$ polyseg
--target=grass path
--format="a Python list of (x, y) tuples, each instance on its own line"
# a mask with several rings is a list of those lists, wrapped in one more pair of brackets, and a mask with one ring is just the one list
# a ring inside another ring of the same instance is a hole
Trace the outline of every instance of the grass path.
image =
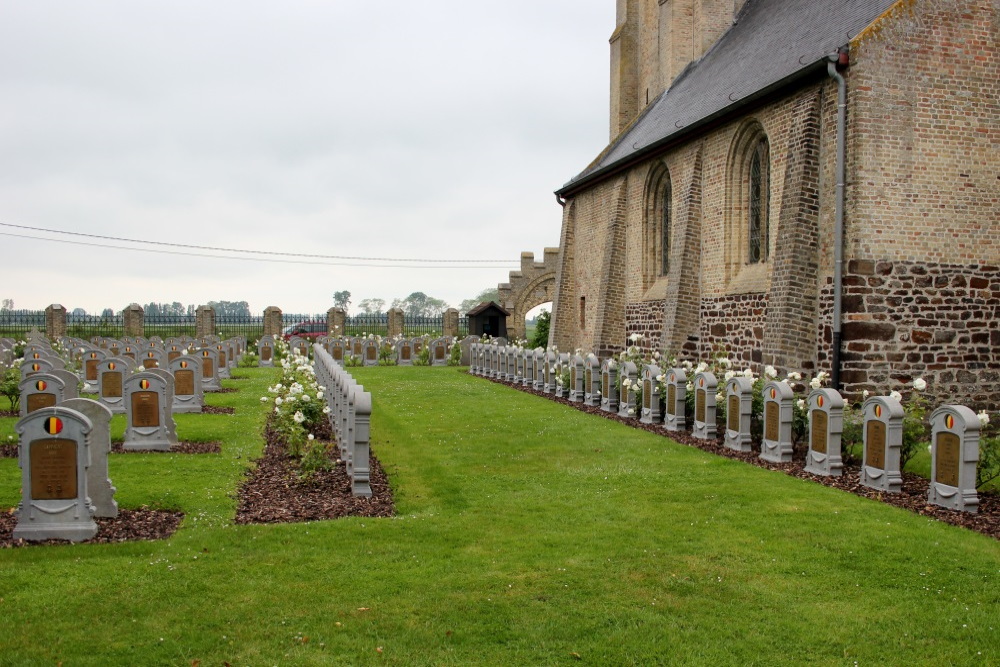
[[(988, 664), (1000, 661), (1000, 545), (995, 540), (844, 493), (711, 455), (447, 368), (352, 368), (374, 397), (373, 446), (393, 482), (399, 515), (392, 519), (354, 519), (280, 526), (234, 526), (232, 493), (248, 460), (260, 451), (261, 395), (275, 376), (267, 370), (240, 371), (239, 393), (209, 396), (213, 404), (235, 406), (237, 415), (177, 416), (181, 439), (223, 440), (222, 455), (113, 455), (111, 465), (120, 505), (177, 507), (188, 515), (179, 533), (164, 542), (24, 548), (0, 552), (0, 665), (41, 664), (280, 664), (765, 664), (788, 663)], [(16, 460), (0, 460), (0, 508), (16, 505), (19, 482)], [(13, 420), (2, 419), (0, 437), (11, 431)]]

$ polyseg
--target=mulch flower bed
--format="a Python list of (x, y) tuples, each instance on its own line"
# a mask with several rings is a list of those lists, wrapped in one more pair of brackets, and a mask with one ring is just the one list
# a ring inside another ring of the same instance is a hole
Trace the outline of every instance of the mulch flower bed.
[[(165, 539), (176, 531), (183, 517), (183, 513), (143, 508), (136, 510), (121, 509), (117, 518), (95, 518), (98, 528), (97, 535), (82, 543), (110, 543), (143, 540)], [(68, 540), (49, 540), (37, 542), (27, 542), (20, 539), (14, 541), (12, 534), (17, 522), (16, 514), (12, 511), (0, 515), (0, 548), (8, 548), (35, 545), (47, 545), (70, 544)]]
[(153, 450), (124, 450), (122, 442), (116, 442), (112, 443), (112, 453), (119, 454), (158, 454), (169, 453), (192, 454), (217, 454), (221, 452), (221, 444), (218, 440), (209, 442), (180, 442), (171, 446), (168, 452)]
[(204, 405), (202, 408), (202, 414), (226, 414), (228, 415), (235, 414), (235, 409), (232, 407), (225, 407)]
[(210, 393), (214, 394), (225, 393), (234, 393), (240, 390), (235, 388), (225, 387), (218, 390), (205, 390), (204, 393)]
[[(317, 471), (305, 479), (300, 478), (297, 460), (285, 454), (285, 448), (279, 434), (271, 428), (269, 423), (264, 432), (266, 444), (263, 456), (256, 461), (257, 467), (246, 472), (246, 479), (237, 492), (238, 502), (236, 520), (237, 524), (298, 522), (333, 519), (349, 516), (366, 517), (390, 517), (395, 513), (392, 491), (378, 459), (372, 454), (369, 459), (372, 498), (354, 497), (344, 463), (338, 463), (331, 470)], [(334, 438), (327, 425), (314, 434), (321, 440), (329, 442)], [(336, 457), (338, 450), (333, 444), (331, 457)]]
[(14, 418), (19, 417), (19, 412), (14, 410), (0, 410), (0, 418)]
[(686, 432), (669, 432), (661, 425), (641, 423), (638, 419), (627, 419), (593, 406), (589, 406), (514, 383), (492, 378), (485, 379), (551, 400), (640, 429), (648, 431), (720, 456), (739, 460), (751, 465), (777, 471), (898, 507), (951, 524), (961, 526), (1000, 540), (1000, 493), (979, 491), (979, 511), (975, 514), (948, 509), (927, 503), (929, 480), (908, 472), (902, 472), (903, 484), (900, 493), (886, 493), (860, 485), (859, 481), (860, 465), (845, 463), (842, 477), (830, 477), (815, 475), (804, 470), (807, 449), (804, 445), (796, 447), (792, 462), (783, 464), (772, 463), (759, 459), (759, 451), (744, 453), (725, 448), (721, 439), (715, 441), (698, 439)]

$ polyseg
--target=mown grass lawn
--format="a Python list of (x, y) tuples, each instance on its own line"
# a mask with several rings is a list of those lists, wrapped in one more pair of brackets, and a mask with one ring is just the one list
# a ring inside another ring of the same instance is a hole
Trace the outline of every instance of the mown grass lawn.
[[(266, 410), (258, 400), (277, 374), (267, 370), (240, 370), (239, 393), (208, 396), (211, 404), (235, 406), (236, 415), (178, 415), (181, 439), (223, 441), (221, 455), (112, 455), (110, 464), (121, 507), (175, 507), (187, 513), (181, 530), (166, 542), (24, 548), (0, 551), (0, 664), (269, 664), (763, 664), (792, 663), (987, 664), (1000, 662), (1000, 542), (858, 497), (706, 453), (471, 376), (452, 368), (352, 368), (374, 397), (373, 448), (388, 472), (396, 493), (398, 517), (268, 526), (235, 526), (233, 493), (246, 465), (262, 449), (259, 434)], [(16, 505), (20, 483), (16, 460), (0, 459), (0, 508)], [(2, 419), (0, 437), (12, 432), (13, 419)]]

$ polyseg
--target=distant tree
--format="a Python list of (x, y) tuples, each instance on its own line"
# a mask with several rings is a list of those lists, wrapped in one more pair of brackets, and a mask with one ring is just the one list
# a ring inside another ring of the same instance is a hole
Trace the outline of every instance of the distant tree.
[(236, 302), (222, 301), (209, 301), (208, 305), (215, 309), (216, 315), (229, 316), (250, 316), (249, 304), (245, 301)]
[(342, 308), (345, 312), (348, 311), (351, 300), (351, 292), (346, 290), (334, 292), (333, 295), (334, 307)]
[(369, 298), (361, 301), (358, 305), (361, 310), (366, 314), (371, 315), (385, 313), (385, 300), (378, 298)]
[(464, 300), (460, 303), (459, 309), (460, 313), (464, 314), (478, 305), (483, 302), (489, 301), (493, 301), (499, 304), (498, 288), (494, 287), (485, 289), (477, 296), (473, 298)]
[(401, 308), (406, 315), (427, 317), (436, 316), (442, 314), (449, 306), (444, 300), (431, 297), (422, 292), (415, 292), (403, 299), (395, 299), (392, 303), (393, 308)]
[(80, 307), (73, 309), (71, 314), (75, 317), (83, 317), (87, 316), (86, 310)]
[(115, 314), (112, 308), (104, 308), (101, 314), (102, 319), (103, 318), (107, 318), (114, 317)]
[(0, 302), (0, 309), (5, 310), (13, 310), (14, 306), (14, 299), (6, 298)]
[(532, 338), (529, 344), (531, 348), (535, 348), (540, 347), (544, 348), (548, 346), (549, 332), (550, 330), (551, 316), (548, 310), (541, 310), (535, 319), (535, 326)]

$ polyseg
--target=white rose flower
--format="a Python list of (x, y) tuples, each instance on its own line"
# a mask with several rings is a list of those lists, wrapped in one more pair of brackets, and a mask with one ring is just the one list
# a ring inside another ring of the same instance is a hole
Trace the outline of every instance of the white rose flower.
[(990, 416), (985, 410), (981, 410), (977, 415), (977, 417), (982, 427), (987, 426), (990, 422)]
[(297, 411), (293, 416), (293, 420), (297, 423), (302, 423), (305, 421), (305, 417), (303, 413), (301, 411)]
[(311, 433), (307, 435), (307, 439), (310, 441), (313, 441), (314, 439), (314, 435)]
[(280, 396), (275, 398), (275, 405), (278, 406), (282, 405), (284, 401), (283, 400)]
[(922, 378), (918, 378), (913, 381), (913, 388), (918, 391), (923, 391), (926, 389), (927, 385), (926, 381)]
[(899, 391), (894, 390), (890, 392), (889, 397), (896, 400), (896, 401), (900, 401), (902, 400), (902, 396)]
[(754, 378), (754, 375), (752, 369), (748, 368), (746, 368), (742, 373), (745, 378), (752, 379)]
[(802, 376), (800, 372), (790, 372), (787, 377), (792, 380), (795, 381), (800, 381), (802, 380)]
[(700, 373), (706, 371), (709, 365), (705, 362), (700, 362), (697, 367), (696, 369), (696, 373)]
[(725, 398), (723, 393), (719, 391), (716, 395), (716, 399), (718, 403), (719, 403), (723, 402)]
[(268, 398), (262, 396), (260, 399), (261, 402), (264, 403), (268, 402)]
[(765, 376), (772, 378), (777, 378), (777, 371), (774, 367), (770, 365), (766, 365), (764, 371)]
[(328, 406), (324, 406), (323, 411), (322, 409), (323, 414), (330, 414), (331, 410), (330, 406), (326, 405)]
[(803, 399), (798, 399), (796, 403), (797, 407), (801, 410), (805, 410), (806, 408), (806, 401)]
[(724, 375), (724, 380), (728, 382), (730, 380), (734, 377), (736, 376), (736, 372), (732, 370), (727, 370), (725, 374)]
[(301, 401), (304, 402), (310, 402), (310, 396), (307, 394), (303, 394), (301, 397)]
[(812, 389), (818, 389), (821, 387), (822, 383), (821, 379), (817, 376), (811, 380), (809, 384)]

